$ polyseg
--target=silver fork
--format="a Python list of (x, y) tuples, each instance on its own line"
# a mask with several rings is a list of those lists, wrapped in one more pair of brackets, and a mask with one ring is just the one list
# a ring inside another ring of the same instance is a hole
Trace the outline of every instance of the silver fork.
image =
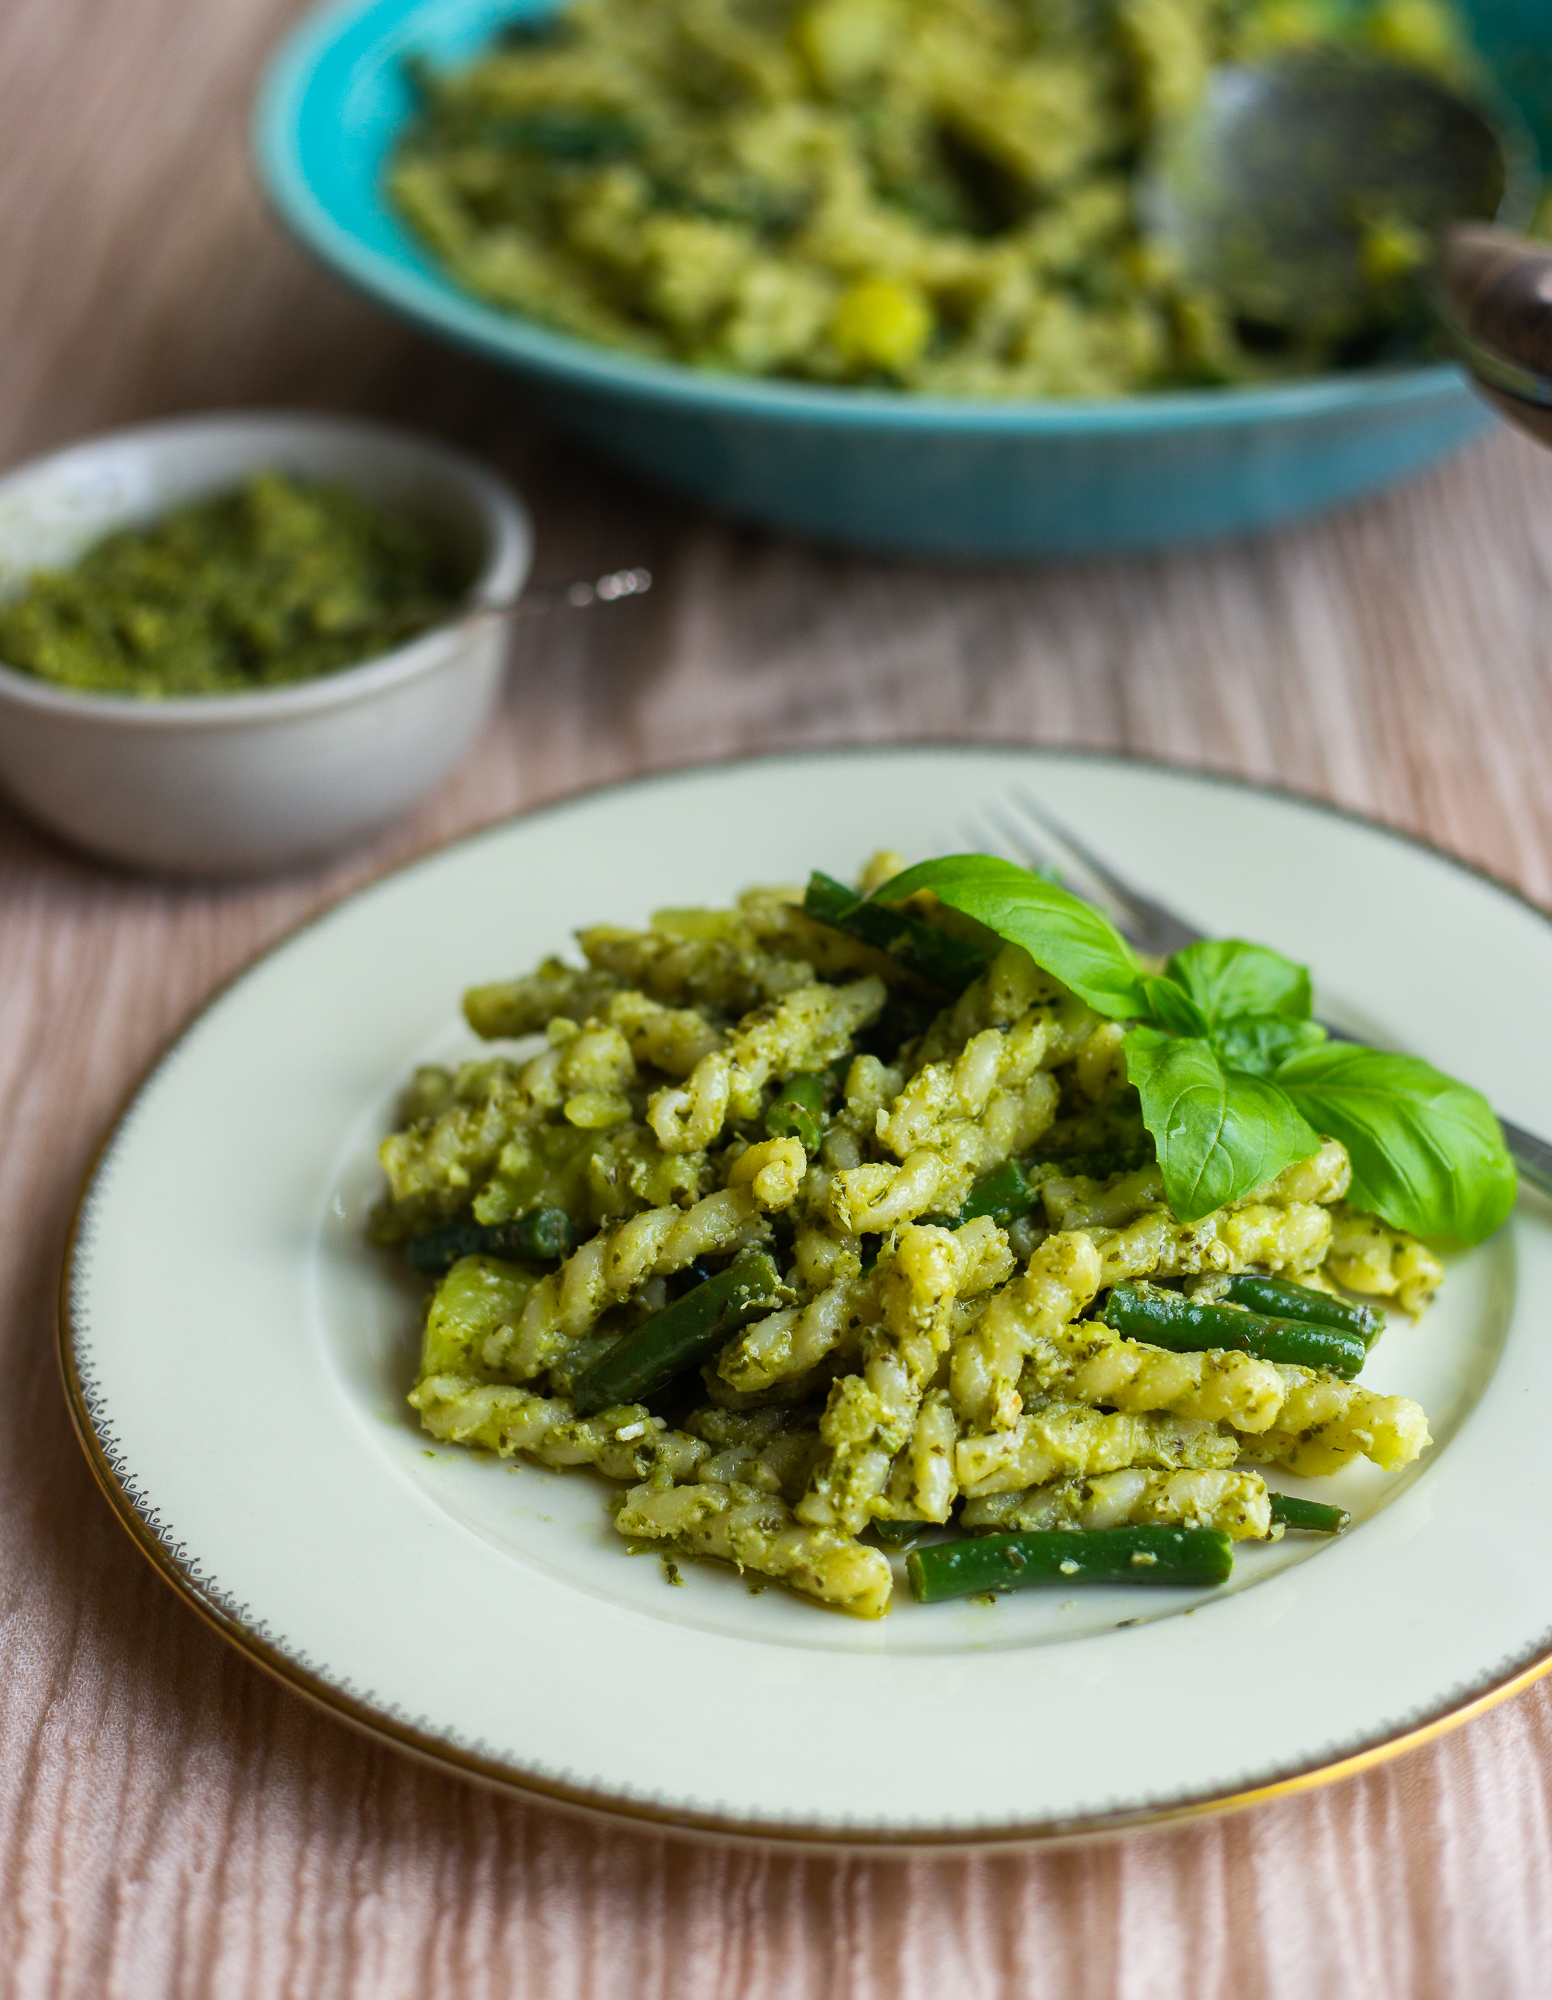
[[(1027, 791), (1019, 791), (984, 812), (983, 818), (968, 824), (965, 833), (973, 848), (998, 853), (1033, 869), (1059, 869), (1067, 886), (1101, 909), (1137, 949), (1151, 956), (1165, 957), (1208, 935), (1165, 905), (1124, 880), (1111, 865)], [(1522, 1179), (1552, 1196), (1552, 1144), (1499, 1116), (1499, 1122)], [(1322, 1023), (1333, 1040), (1357, 1039), (1329, 1023)]]

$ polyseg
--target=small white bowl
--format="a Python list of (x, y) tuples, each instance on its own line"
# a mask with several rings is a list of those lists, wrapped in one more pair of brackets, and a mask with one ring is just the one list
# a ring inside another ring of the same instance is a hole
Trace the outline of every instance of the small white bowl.
[[(471, 748), (500, 698), (507, 630), (504, 618), (436, 629), (359, 667), (253, 693), (158, 700), (70, 691), (0, 664), (0, 784), (39, 822), (79, 846), (133, 866), (195, 874), (260, 872), (299, 863), (359, 839), (395, 819), (433, 788)], [(151, 522), (178, 505), (231, 489), (262, 468), (336, 483), (418, 520), (468, 560), (467, 610), (515, 598), (527, 577), (533, 544), (527, 513), (506, 483), (471, 459), (440, 445), (373, 422), (290, 413), (198, 416), (115, 433), (34, 462), (0, 480), (0, 593), (15, 592), (37, 568), (65, 566), (111, 529)]]

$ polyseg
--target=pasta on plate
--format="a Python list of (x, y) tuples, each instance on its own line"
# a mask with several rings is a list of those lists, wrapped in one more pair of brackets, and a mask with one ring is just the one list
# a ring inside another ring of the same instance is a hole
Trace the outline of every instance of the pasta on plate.
[[(380, 1156), (388, 1184), (371, 1232), (433, 1276), (412, 1406), (435, 1439), (558, 1467), (589, 1466), (613, 1484), (613, 1523), (629, 1547), (718, 1558), (833, 1608), (873, 1618), (888, 1610), (900, 1548), (950, 1527), (976, 1534), (1182, 1526), (1242, 1539), (1282, 1533), (1263, 1467), (1323, 1476), (1363, 1456), (1387, 1468), (1411, 1462), (1430, 1442), (1420, 1407), (1364, 1388), (1340, 1355), (1378, 1316), (1351, 1294), (1421, 1313), (1444, 1273), (1424, 1243), (1349, 1205), (1350, 1159), (1334, 1139), (1245, 1196), (1188, 1223), (1173, 1212), (1121, 1053), (1121, 1032), (1029, 957), (927, 897), (908, 920), (941, 955), (946, 991), (909, 959), (814, 916), (799, 890), (753, 889), (728, 910), (664, 909), (641, 931), (599, 925), (578, 933), (583, 957), (465, 995), (468, 1023), (506, 1051), (414, 1075)], [(1271, 1319), (1232, 1297), (1247, 1287), (1261, 1306), (1293, 1307), (1295, 1345), (1278, 1349)], [(899, 857), (881, 853), (863, 874), (864, 891), (899, 872)], [(1219, 1344), (1170, 1330), (1183, 1313)]]

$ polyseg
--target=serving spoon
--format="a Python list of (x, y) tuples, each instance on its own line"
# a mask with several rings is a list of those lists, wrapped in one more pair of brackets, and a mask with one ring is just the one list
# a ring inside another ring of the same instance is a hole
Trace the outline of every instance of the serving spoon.
[(1152, 164), (1142, 190), (1144, 225), (1181, 275), (1213, 291), (1238, 317), (1310, 349), (1365, 338), (1382, 343), (1386, 330), (1415, 346), (1427, 339), (1431, 311), (1466, 366), (1510, 419), (1552, 443), (1552, 253), (1515, 237), (1533, 212), (1539, 178), (1534, 143), (1511, 107), (1470, 100), (1417, 71), (1372, 58), (1320, 51), (1216, 70), (1198, 111), (1171, 134)]

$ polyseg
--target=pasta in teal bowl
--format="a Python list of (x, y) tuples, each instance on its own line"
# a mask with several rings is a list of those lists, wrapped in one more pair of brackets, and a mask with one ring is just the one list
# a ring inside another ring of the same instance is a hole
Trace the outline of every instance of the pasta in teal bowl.
[(1491, 421), (1453, 365), (1376, 366), (1265, 383), (1099, 395), (997, 396), (880, 386), (876, 376), (847, 381), (736, 373), (563, 332), (466, 290), (407, 226), (387, 190), (388, 168), (417, 109), (409, 58), (441, 71), (472, 61), (498, 31), (544, 12), (505, 0), (347, 0), (307, 19), (276, 56), (256, 107), (256, 146), (263, 179), (282, 217), (316, 255), (364, 291), (428, 329), (513, 367), (551, 415), (633, 470), (722, 511), (805, 537), (896, 553), (985, 558), (1140, 549), (1251, 530), (1359, 497), (1420, 471), (1480, 432)]

